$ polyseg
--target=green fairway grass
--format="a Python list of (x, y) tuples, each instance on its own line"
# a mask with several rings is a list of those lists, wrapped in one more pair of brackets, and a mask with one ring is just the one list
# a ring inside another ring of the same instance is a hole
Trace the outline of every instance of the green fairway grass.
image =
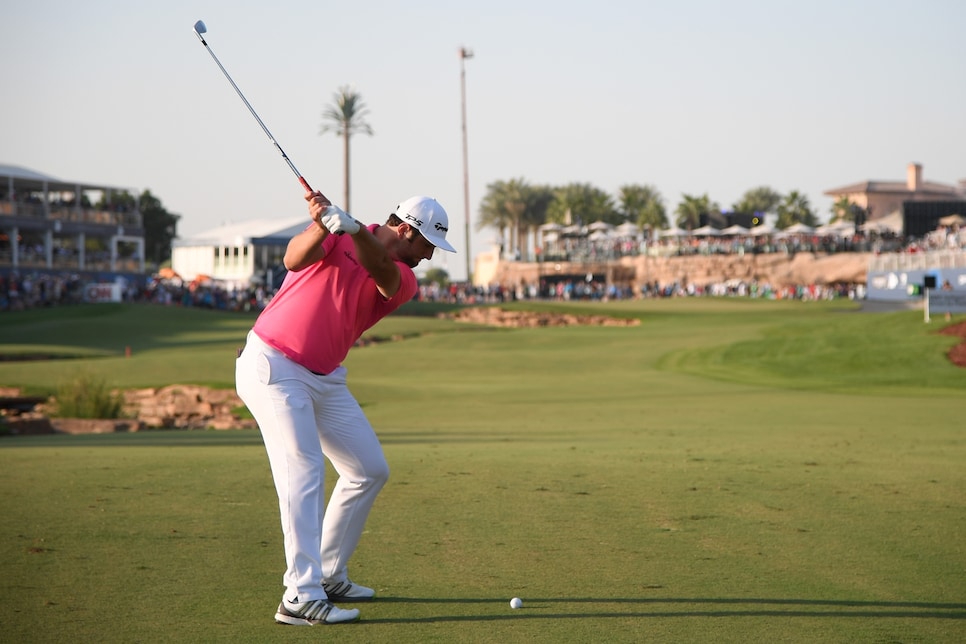
[[(515, 303), (516, 308), (601, 313), (641, 320), (633, 327), (484, 328), (432, 317), (389, 317), (368, 334), (384, 341), (354, 350), (346, 362), (350, 385), (379, 433), (392, 471), (351, 567), (353, 579), (376, 588), (379, 599), (363, 606), (359, 624), (309, 629), (274, 625), (284, 563), (275, 491), (258, 431), (149, 432), (84, 436), (0, 437), (0, 480), (6, 493), (0, 503), (0, 620), (4, 641), (359, 642), (956, 642), (966, 640), (966, 372), (944, 358), (955, 339), (940, 335), (914, 311), (867, 314), (850, 304), (684, 299), (601, 304)], [(232, 387), (234, 356), (254, 316), (127, 305), (0, 315), (0, 356), (28, 346), (72, 359), (0, 363), (0, 384), (47, 392), (76, 367), (93, 370), (115, 386), (157, 386), (179, 382)], [(521, 610), (509, 609), (514, 595), (525, 601)]]

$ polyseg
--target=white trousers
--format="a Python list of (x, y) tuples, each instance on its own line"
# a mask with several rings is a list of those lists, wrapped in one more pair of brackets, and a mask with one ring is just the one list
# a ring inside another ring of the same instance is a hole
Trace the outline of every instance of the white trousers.
[[(236, 390), (253, 415), (260, 429), (268, 456), (278, 498), (287, 570), (283, 577), (287, 598), (297, 597), (299, 601), (326, 598), (322, 583), (344, 581), (348, 578), (347, 563), (357, 546), (375, 498), (388, 479), (388, 465), (374, 431), (346, 384), (346, 369), (342, 366), (326, 376), (316, 375), (288, 358), (250, 332), (245, 348), (236, 362)], [(324, 483), (325, 469), (324, 458), (328, 458), (339, 476), (326, 508)]]

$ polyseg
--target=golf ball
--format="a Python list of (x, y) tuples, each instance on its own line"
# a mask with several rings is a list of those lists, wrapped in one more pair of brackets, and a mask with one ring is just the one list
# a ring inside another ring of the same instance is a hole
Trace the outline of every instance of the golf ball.
[(522, 599), (515, 597), (510, 600), (510, 607), (513, 609), (518, 609), (522, 608), (523, 604)]

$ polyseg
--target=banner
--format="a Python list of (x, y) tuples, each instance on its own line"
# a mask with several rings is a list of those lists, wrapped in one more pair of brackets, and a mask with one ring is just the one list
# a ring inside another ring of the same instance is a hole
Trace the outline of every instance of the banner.
[(926, 269), (869, 271), (867, 275), (867, 300), (897, 300), (901, 301), (918, 300), (923, 296), (923, 290), (927, 277), (935, 277), (936, 288), (930, 288), (930, 294), (945, 292), (941, 287), (947, 281), (955, 293), (963, 292), (966, 287), (966, 268), (936, 268)]
[(930, 289), (929, 294), (929, 307), (930, 313), (966, 313), (966, 291), (956, 291), (936, 289)]
[(89, 303), (122, 302), (122, 292), (121, 285), (117, 283), (89, 283), (84, 288), (84, 301)]

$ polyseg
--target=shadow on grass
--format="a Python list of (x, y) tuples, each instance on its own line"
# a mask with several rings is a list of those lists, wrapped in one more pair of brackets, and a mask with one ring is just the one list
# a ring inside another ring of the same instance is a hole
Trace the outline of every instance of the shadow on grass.
[[(152, 429), (135, 432), (123, 432), (100, 434), (85, 434), (4, 435), (0, 432), (0, 447), (67, 447), (71, 446), (98, 447), (143, 447), (147, 446), (186, 447), (263, 445), (260, 433), (256, 430), (164, 430)], [(533, 438), (522, 439), (512, 433), (500, 434), (492, 432), (482, 432), (454, 434), (405, 432), (384, 434), (380, 439), (383, 445), (482, 443), (533, 442)], [(539, 441), (553, 439), (554, 435), (541, 435)]]
[(0, 436), (0, 447), (141, 447), (152, 446), (175, 447), (237, 446), (262, 445), (261, 434), (256, 430), (148, 430), (136, 432), (123, 432), (99, 434), (52, 434), (29, 436)]
[[(831, 618), (900, 618), (966, 620), (966, 603), (842, 600), (741, 598), (531, 598), (526, 600), (524, 607), (509, 614), (493, 615), (443, 615), (428, 617), (400, 618), (373, 618), (363, 620), (367, 624), (388, 624), (485, 621), (512, 619), (619, 618), (638, 617), (642, 618), (709, 617), (808, 617)], [(376, 603), (453, 604), (508, 604), (506, 599), (380, 597)], [(648, 610), (633, 610), (629, 612), (587, 609), (560, 611), (561, 607), (570, 604), (592, 605), (602, 608), (608, 605), (637, 605)], [(680, 610), (659, 609), (663, 605), (681, 605)]]

